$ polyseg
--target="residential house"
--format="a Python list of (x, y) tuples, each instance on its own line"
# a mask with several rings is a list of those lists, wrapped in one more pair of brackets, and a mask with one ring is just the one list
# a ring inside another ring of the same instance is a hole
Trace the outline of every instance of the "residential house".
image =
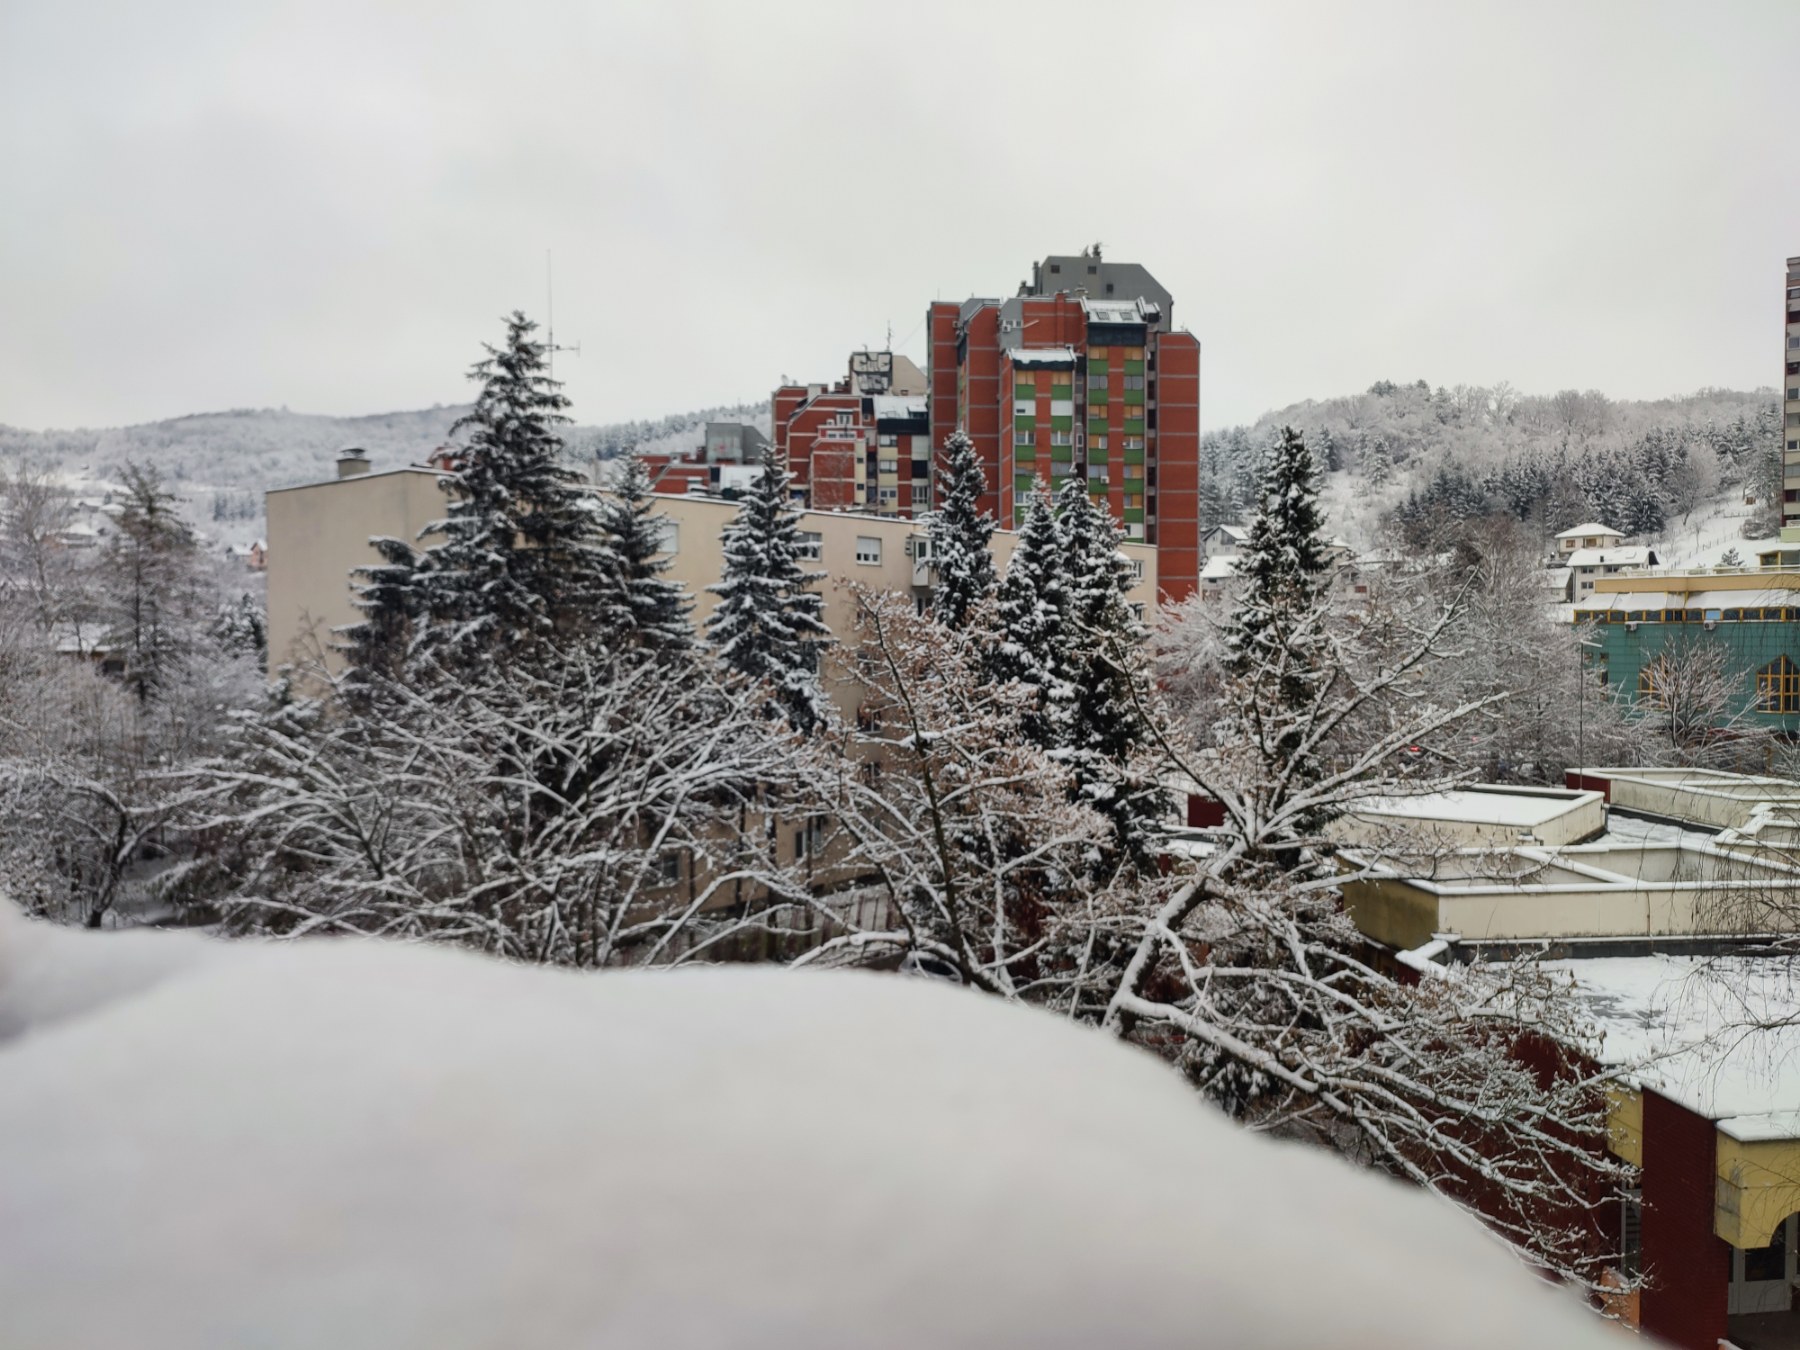
[(1564, 560), (1579, 550), (1601, 550), (1615, 548), (1621, 544), (1626, 536), (1621, 532), (1599, 523), (1586, 523), (1558, 533), (1555, 537), (1557, 557)]
[(1583, 548), (1572, 551), (1567, 556), (1567, 564), (1572, 573), (1571, 600), (1579, 602), (1595, 589), (1595, 582), (1602, 577), (1615, 576), (1629, 570), (1658, 566), (1658, 560), (1654, 550), (1646, 546)]

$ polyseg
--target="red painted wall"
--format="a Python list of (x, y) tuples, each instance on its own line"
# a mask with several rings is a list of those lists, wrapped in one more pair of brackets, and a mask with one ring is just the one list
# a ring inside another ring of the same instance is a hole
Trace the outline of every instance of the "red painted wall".
[(1730, 1247), (1712, 1233), (1715, 1198), (1715, 1127), (1712, 1122), (1646, 1089), (1643, 1093), (1643, 1209), (1641, 1225), (1642, 1259), (1647, 1281), (1640, 1298), (1641, 1329), (1683, 1350), (1714, 1350), (1727, 1329), (1727, 1300), (1730, 1272)]

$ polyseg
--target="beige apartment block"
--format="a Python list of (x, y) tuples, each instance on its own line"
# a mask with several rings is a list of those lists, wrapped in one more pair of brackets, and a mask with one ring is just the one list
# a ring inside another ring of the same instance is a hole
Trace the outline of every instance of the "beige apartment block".
[[(447, 503), (438, 470), (420, 466), (379, 473), (358, 473), (267, 493), (269, 661), (271, 669), (323, 655), (335, 667), (342, 659), (330, 649), (332, 633), (359, 618), (352, 601), (352, 569), (380, 561), (369, 539), (386, 535), (428, 547), (419, 537), (431, 523), (443, 518)], [(853, 588), (857, 583), (925, 600), (933, 582), (924, 522), (843, 512), (803, 511), (799, 523), (810, 569), (826, 574), (819, 584), (826, 624), (841, 643), (854, 639), (856, 611)], [(684, 585), (695, 604), (694, 621), (702, 624), (718, 600), (705, 588), (720, 579), (723, 567), (723, 531), (738, 511), (735, 502), (706, 495), (657, 495), (656, 511), (663, 519), (670, 577)], [(1157, 585), (1155, 548), (1139, 542), (1120, 545), (1137, 575), (1127, 598), (1147, 621), (1153, 620)], [(992, 544), (997, 567), (1003, 571), (1017, 543), (1017, 533), (996, 530)], [(851, 706), (841, 691), (835, 691), (841, 706)]]

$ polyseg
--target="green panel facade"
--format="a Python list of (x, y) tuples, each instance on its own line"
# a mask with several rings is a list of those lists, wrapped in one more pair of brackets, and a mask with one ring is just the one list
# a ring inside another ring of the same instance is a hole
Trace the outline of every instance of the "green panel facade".
[(1744, 621), (1722, 619), (1709, 629), (1704, 622), (1665, 622), (1646, 618), (1636, 623), (1579, 621), (1578, 630), (1586, 646), (1588, 663), (1604, 671), (1606, 685), (1628, 704), (1637, 702), (1642, 671), (1666, 653), (1674, 661), (1695, 647), (1722, 648), (1739, 709), (1744, 711), (1750, 724), (1800, 733), (1800, 712), (1765, 712), (1758, 708), (1757, 673), (1783, 657), (1800, 666), (1800, 622), (1793, 619)]

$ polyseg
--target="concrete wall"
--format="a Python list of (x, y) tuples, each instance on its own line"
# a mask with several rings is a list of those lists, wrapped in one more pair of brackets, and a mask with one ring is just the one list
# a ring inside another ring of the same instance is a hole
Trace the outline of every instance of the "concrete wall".
[[(307, 659), (338, 628), (359, 618), (351, 600), (351, 568), (380, 560), (368, 539), (386, 535), (414, 541), (426, 525), (443, 517), (447, 503), (434, 470), (411, 469), (330, 481), (267, 493), (269, 557), (269, 633), (271, 669)], [(929, 568), (915, 567), (908, 542), (925, 537), (925, 526), (908, 520), (808, 510), (800, 514), (800, 529), (819, 536), (819, 557), (808, 569), (827, 573), (820, 585), (826, 624), (841, 642), (854, 641), (856, 612), (853, 583), (913, 596), (928, 595)], [(670, 577), (684, 585), (695, 602), (694, 621), (702, 624), (718, 600), (705, 588), (719, 579), (723, 568), (723, 532), (738, 510), (734, 501), (689, 495), (657, 496), (657, 512), (670, 523)], [(1130, 543), (1121, 548), (1143, 572), (1126, 598), (1145, 607), (1146, 620), (1154, 619), (1158, 580), (1154, 548)], [(997, 569), (1003, 571), (1017, 543), (1017, 534), (998, 530), (992, 538)], [(858, 540), (879, 540), (879, 562), (858, 562)], [(843, 670), (827, 663), (828, 684)]]
[(331, 642), (331, 632), (360, 618), (351, 601), (350, 569), (381, 561), (368, 539), (388, 535), (414, 544), (427, 525), (444, 517), (448, 505), (436, 471), (418, 467), (331, 480), (266, 493), (269, 560), (267, 584), (269, 662), (271, 672), (285, 663), (305, 663)]

